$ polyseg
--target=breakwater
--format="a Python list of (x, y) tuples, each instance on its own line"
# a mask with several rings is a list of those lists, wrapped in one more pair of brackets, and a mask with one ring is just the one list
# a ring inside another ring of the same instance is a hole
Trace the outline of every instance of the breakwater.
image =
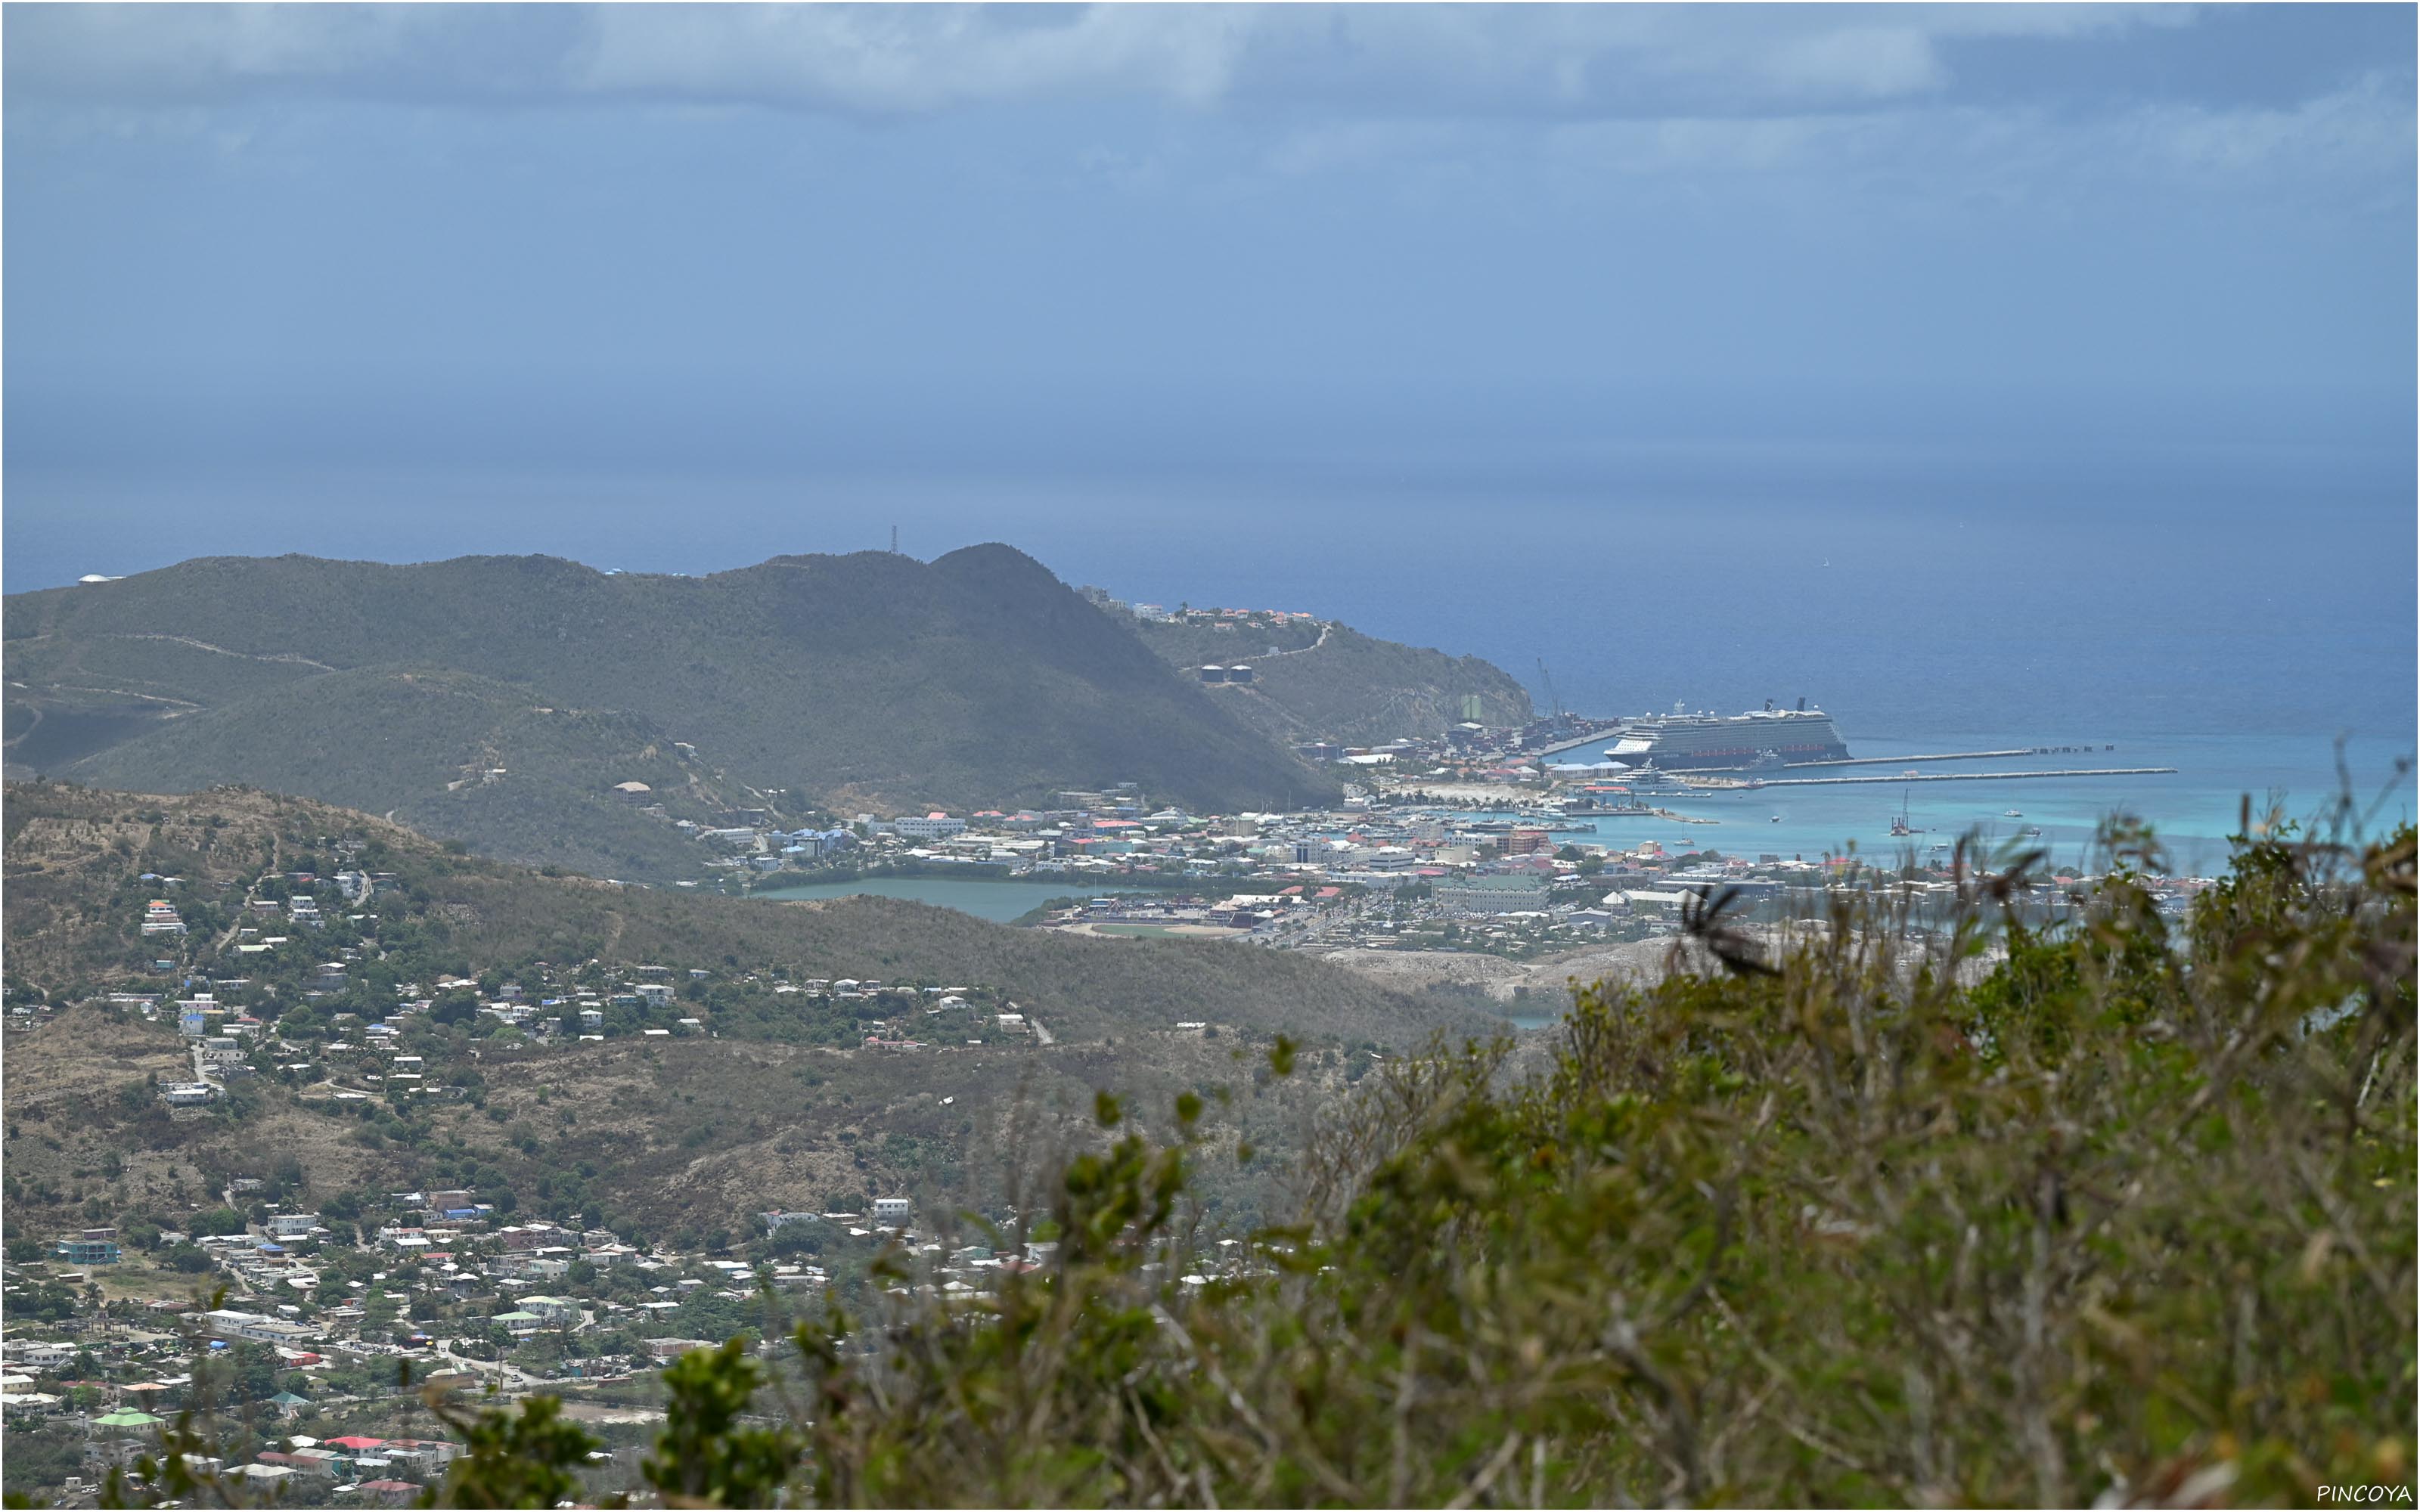
[(1770, 779), (1760, 784), (1761, 789), (1791, 787), (1867, 784), (1883, 785), (1938, 782), (2042, 779), (2069, 778), (2118, 777), (2176, 774), (2176, 767), (2160, 766), (1995, 772), (1946, 773)]
[(2045, 755), (2089, 754), (2117, 750), (2114, 744), (2101, 745), (2082, 744), (1951, 753), (1839, 759), (1785, 763), (1785, 769), (1818, 768), (1891, 764), (1895, 765), (1968, 760), (1996, 760)]

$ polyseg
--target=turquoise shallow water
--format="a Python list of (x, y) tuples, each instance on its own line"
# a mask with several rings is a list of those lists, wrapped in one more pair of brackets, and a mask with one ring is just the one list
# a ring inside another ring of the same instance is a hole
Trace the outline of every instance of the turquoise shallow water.
[[(2288, 814), (2306, 815), (2339, 789), (2335, 745), (2327, 738), (2200, 735), (2119, 741), (2118, 751), (2057, 760), (2057, 764), (2180, 767), (2174, 776), (1765, 790), (1731, 797), (1669, 804), (1676, 811), (1720, 820), (1714, 826), (1597, 817), (1598, 834), (1560, 837), (1577, 842), (1630, 847), (1652, 838), (1670, 850), (1709, 847), (1729, 853), (1822, 856), (1855, 847), (1859, 855), (1892, 856), (1912, 846), (1920, 856), (1972, 825), (1993, 838), (2009, 838), (2019, 825), (2039, 825), (2055, 865), (2081, 865), (2102, 816), (2120, 808), (2149, 820), (2168, 848), (2173, 871), (2207, 874), (2222, 870), (2246, 793), (2259, 809), (2271, 792), (2282, 792)], [(2414, 780), (2394, 774), (2395, 760), (2412, 755), (2411, 742), (2349, 740), (2343, 756), (2365, 811), (2376, 805), (2375, 829), (2382, 830), (2415, 815)], [(1851, 750), (1859, 757), (1992, 749), (2064, 740), (2055, 733), (1953, 735), (1923, 741), (1856, 738), (1850, 733)], [(2022, 762), (1918, 764), (1918, 771), (2016, 769), (2054, 764), (2039, 758)], [(1529, 1033), (1557, 1027), (1563, 1013), (1532, 1011), (1505, 1015), (1512, 1028)], [(1912, 825), (1927, 832), (1911, 841), (1891, 839), (1887, 830), (1904, 795)], [(2010, 807), (2024, 811), (2020, 820), (2003, 816)]]
[(910, 877), (809, 884), (758, 890), (752, 895), (760, 899), (799, 900), (869, 895), (907, 900), (957, 910), (989, 921), (1007, 922), (1055, 898), (1103, 895), (1101, 889), (1090, 888), (1075, 878), (1048, 882), (971, 881), (941, 877)]
[[(2176, 871), (2205, 873), (2221, 870), (2246, 793), (2260, 806), (2273, 790), (2285, 793), (2289, 813), (2304, 814), (2324, 803), (2337, 788), (2335, 748), (2327, 738), (2195, 735), (2118, 741), (2117, 751), (2016, 762), (1919, 764), (1917, 771), (2010, 770), (2061, 764), (2179, 767), (2175, 775), (2116, 779), (2038, 779), (1775, 789), (1668, 804), (1677, 811), (1717, 822), (1688, 825), (1656, 819), (1594, 817), (1597, 834), (1563, 837), (1574, 841), (1630, 848), (1652, 839), (1669, 851), (1714, 849), (1730, 854), (1818, 856), (1848, 851), (1890, 858), (1912, 847), (1921, 856), (1974, 827), (1991, 841), (2012, 840), (2020, 825), (2040, 825), (2055, 865), (2082, 865), (2102, 817), (2120, 810), (2149, 819), (2169, 848)], [(809, 884), (760, 890), (753, 896), (773, 899), (814, 899), (866, 894), (916, 901), (1005, 923), (1051, 899), (1100, 891), (1073, 879), (1012, 882), (915, 877)], [(2412, 779), (2395, 779), (2392, 764), (2412, 746), (2369, 738), (2349, 742), (2345, 755), (2365, 808), (2392, 789), (2376, 820), (2380, 829), (2414, 816)], [(2077, 738), (2059, 732), (1986, 733), (1917, 740), (1858, 737), (1852, 725), (1846, 731), (1854, 753), (1862, 757), (1992, 749)], [(1917, 838), (1895, 841), (1887, 832), (1903, 801)], [(1843, 773), (1887, 772), (1889, 768), (1844, 768)]]
[[(2175, 766), (2174, 775), (1780, 788), (1715, 796), (1658, 800), (1674, 811), (1717, 822), (1692, 825), (1659, 819), (1574, 816), (1597, 825), (1597, 834), (1564, 837), (1574, 841), (1630, 848), (1652, 839), (1670, 851), (1712, 848), (1730, 854), (1817, 857), (1854, 849), (1861, 855), (1893, 856), (1912, 846), (1921, 856), (1974, 828), (1992, 840), (2011, 840), (2022, 826), (2038, 825), (2056, 865), (2081, 864), (2103, 817), (2122, 810), (2149, 821), (2168, 848), (2175, 870), (2206, 873), (2224, 867), (2226, 836), (2236, 831), (2246, 794), (2262, 810), (2270, 794), (2282, 792), (2288, 813), (2303, 816), (2324, 805), (2339, 788), (2334, 743), (2325, 736), (2191, 735), (2118, 739), (2116, 751), (2009, 761), (1919, 763), (1916, 772), (2008, 771), (2075, 766), (2119, 767)], [(2412, 744), (2371, 738), (2349, 741), (2344, 757), (2365, 810), (2385, 795), (2374, 823), (2381, 829), (2414, 816), (2412, 777), (2396, 777), (2395, 760), (2412, 755)], [(1860, 738), (1850, 717), (1838, 717), (1854, 755), (1868, 757), (2012, 748), (2039, 744), (2082, 742), (2084, 732), (1995, 732), (1913, 739)], [(1903, 804), (1916, 838), (1895, 841), (1888, 828)], [(1884, 775), (1889, 767), (1830, 768), (1837, 775)]]

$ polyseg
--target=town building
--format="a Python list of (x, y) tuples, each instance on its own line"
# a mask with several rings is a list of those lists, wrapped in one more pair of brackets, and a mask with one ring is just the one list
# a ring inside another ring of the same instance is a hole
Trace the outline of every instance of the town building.
[(1544, 907), (1546, 893), (1540, 878), (1533, 877), (1484, 876), (1439, 883), (1434, 888), (1435, 902), (1442, 912), (1473, 915), (1493, 915), (1537, 911)]
[(115, 1265), (120, 1263), (122, 1257), (114, 1228), (85, 1230), (81, 1235), (58, 1240), (54, 1251), (54, 1257), (75, 1266)]
[(239, 1311), (223, 1309), (202, 1313), (201, 1320), (209, 1333), (221, 1338), (295, 1346), (315, 1336), (311, 1330), (300, 1324)]

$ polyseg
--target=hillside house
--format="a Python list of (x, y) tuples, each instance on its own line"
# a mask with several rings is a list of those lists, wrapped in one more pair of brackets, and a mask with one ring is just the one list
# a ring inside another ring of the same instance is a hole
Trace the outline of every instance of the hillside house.
[(314, 1337), (313, 1332), (301, 1324), (244, 1312), (222, 1309), (204, 1313), (200, 1319), (210, 1334), (221, 1338), (295, 1346)]
[(54, 1247), (54, 1257), (76, 1266), (116, 1265), (121, 1262), (121, 1252), (113, 1229), (85, 1230), (80, 1236), (60, 1239)]

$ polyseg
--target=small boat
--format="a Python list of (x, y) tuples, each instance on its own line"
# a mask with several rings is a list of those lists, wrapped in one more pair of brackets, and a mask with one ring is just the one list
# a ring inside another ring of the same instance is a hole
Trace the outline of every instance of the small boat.
[(2040, 838), (2043, 832), (2040, 825), (2026, 825), (2018, 832), (2018, 839), (2030, 839)]
[(2022, 811), (2017, 810), (2011, 809), (2004, 812), (2004, 817), (2014, 818), (2020, 818), (2024, 817)]
[(1782, 823), (1782, 815), (1775, 814), (1770, 817), (1769, 823), (1777, 824)]

